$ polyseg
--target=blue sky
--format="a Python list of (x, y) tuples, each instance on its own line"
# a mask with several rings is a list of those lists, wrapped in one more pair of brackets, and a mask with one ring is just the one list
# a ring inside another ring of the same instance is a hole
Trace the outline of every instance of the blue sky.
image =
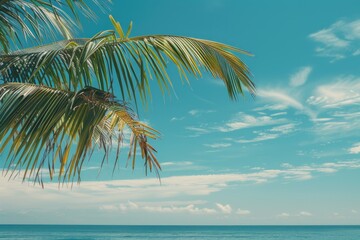
[[(99, 172), (100, 153), (96, 153), (84, 169), (80, 186), (58, 188), (58, 183), (47, 183), (45, 189), (15, 180), (0, 179), (0, 223), (138, 224), (360, 224), (360, 195), (358, 188), (360, 177), (360, 135), (359, 131), (360, 79), (359, 59), (360, 55), (360, 17), (358, 1), (255, 1), (219, 0), (174, 1), (160, 0), (152, 1), (124, 0), (114, 2), (109, 12), (125, 26), (132, 20), (134, 24), (132, 35), (162, 34), (183, 35), (226, 43), (252, 52), (255, 57), (239, 56), (250, 66), (257, 89), (257, 95), (254, 99), (248, 95), (236, 102), (231, 101), (220, 81), (205, 74), (202, 79), (191, 79), (191, 85), (182, 84), (175, 68), (170, 67), (169, 72), (174, 84), (175, 93), (162, 96), (154, 84), (152, 102), (139, 110), (140, 118), (162, 132), (162, 138), (153, 142), (159, 152), (157, 156), (162, 163), (161, 186), (154, 173), (145, 176), (140, 160), (134, 172), (125, 166), (125, 156), (119, 171), (111, 175), (112, 165), (111, 161)], [(99, 14), (97, 23), (84, 23), (84, 31), (79, 36), (88, 36), (112, 27), (106, 15)]]

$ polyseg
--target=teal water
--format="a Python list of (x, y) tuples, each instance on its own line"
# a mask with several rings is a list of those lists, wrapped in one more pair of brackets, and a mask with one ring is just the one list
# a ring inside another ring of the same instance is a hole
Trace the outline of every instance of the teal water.
[(316, 240), (360, 240), (360, 226), (104, 226), (82, 225), (0, 225), (0, 239), (43, 240), (47, 239), (64, 240), (91, 240), (110, 239), (114, 240), (119, 239), (145, 240), (152, 239), (170, 239), (174, 240), (181, 239), (190, 240), (201, 239), (222, 239), (226, 240), (239, 239), (245, 239), (260, 240), (264, 239), (271, 240), (278, 240), (282, 239), (291, 240), (297, 239)]

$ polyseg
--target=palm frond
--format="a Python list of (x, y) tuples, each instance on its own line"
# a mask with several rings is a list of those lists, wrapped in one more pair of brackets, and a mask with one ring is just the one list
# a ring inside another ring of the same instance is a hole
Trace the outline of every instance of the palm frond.
[[(64, 37), (69, 40), (72, 36), (72, 32), (79, 24), (78, 20), (76, 24), (72, 17), (68, 15), (64, 9), (64, 7), (68, 7), (68, 12), (70, 11), (77, 21), (80, 12), (84, 14), (88, 17), (94, 17), (95, 15), (86, 2), (82, 0), (68, 0), (64, 1), (58, 0), (53, 1), (49, 0), (1, 0), (0, 7), (0, 52), (9, 52), (10, 40), (20, 42), (21, 36), (18, 34), (21, 32), (25, 39), (29, 37), (36, 40), (40, 40), (44, 38), (44, 34), (47, 37), (54, 37), (56, 33), (60, 33)], [(107, 0), (93, 0), (97, 5), (102, 6)]]
[(7, 148), (12, 150), (8, 153), (6, 164), (9, 172), (13, 173), (17, 170), (24, 169), (23, 178), (32, 177), (39, 180), (41, 169), (49, 168), (50, 177), (53, 178), (58, 165), (58, 180), (73, 181), (76, 176), (80, 181), (80, 173), (84, 160), (89, 157), (96, 146), (103, 150), (105, 162), (113, 145), (117, 145), (115, 165), (118, 161), (124, 127), (129, 127), (131, 134), (130, 148), (128, 157), (135, 165), (136, 148), (140, 150), (146, 169), (153, 169), (157, 171), (160, 167), (155, 156), (155, 149), (148, 143), (147, 138), (157, 139), (158, 132), (137, 120), (135, 115), (129, 107), (116, 101), (112, 94), (91, 87), (87, 87), (77, 92), (59, 90), (43, 86), (21, 83), (7, 83), (0, 86), (0, 154)]
[(178, 36), (162, 35), (144, 36), (129, 38), (130, 28), (125, 35), (123, 30), (117, 26), (115, 21), (116, 29), (120, 36), (116, 38), (115, 31), (104, 31), (89, 39), (75, 39), (62, 41), (40, 47), (27, 49), (0, 56), (0, 80), (7, 82), (26, 82), (46, 85), (52, 87), (75, 91), (89, 85), (95, 86), (104, 91), (114, 91), (114, 88), (118, 88), (123, 99), (135, 99), (138, 91), (143, 102), (150, 94), (150, 80), (155, 78), (162, 92), (168, 91), (173, 86), (167, 72), (167, 66), (169, 61), (176, 65), (181, 76), (187, 80), (188, 73), (201, 78), (203, 69), (211, 74), (215, 78), (220, 78), (224, 83), (231, 98), (236, 99), (240, 95), (244, 94), (244, 86), (252, 95), (255, 91), (255, 87), (251, 79), (248, 67), (233, 53), (250, 54), (242, 50), (223, 44), (206, 40)]

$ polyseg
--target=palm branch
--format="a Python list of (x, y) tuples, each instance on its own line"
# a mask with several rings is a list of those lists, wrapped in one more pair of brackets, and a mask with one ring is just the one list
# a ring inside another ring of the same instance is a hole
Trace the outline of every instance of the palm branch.
[(169, 61), (176, 65), (181, 76), (187, 80), (188, 73), (200, 78), (203, 70), (211, 73), (214, 78), (220, 78), (224, 83), (231, 98), (236, 99), (239, 94), (243, 94), (243, 87), (247, 88), (252, 94), (256, 90), (247, 67), (233, 52), (249, 54), (242, 50), (223, 44), (206, 40), (178, 36), (158, 35), (134, 37), (129, 37), (131, 26), (125, 35), (119, 23), (114, 22), (119, 37), (116, 36), (115, 31), (104, 31), (89, 39), (77, 39), (65, 40), (42, 46), (13, 52), (8, 54), (0, 55), (0, 80), (7, 82), (25, 82), (44, 85), (72, 91), (76, 91), (86, 86), (95, 86), (104, 91), (112, 91), (119, 87), (122, 99), (136, 99), (137, 91), (144, 102), (150, 94), (149, 79), (155, 79), (163, 92), (171, 88), (172, 83), (167, 73), (167, 66)]
[(134, 168), (137, 147), (140, 150), (146, 169), (157, 170), (160, 166), (154, 154), (154, 148), (147, 142), (147, 138), (156, 139), (158, 132), (137, 120), (133, 112), (126, 104), (117, 102), (112, 95), (94, 88), (88, 87), (76, 92), (65, 91), (37, 85), (20, 83), (7, 83), (0, 86), (0, 144), (0, 154), (8, 144), (12, 150), (9, 152), (6, 162), (7, 168), (13, 173), (17, 170), (24, 169), (23, 178), (31, 177), (41, 181), (40, 174), (42, 169), (48, 168), (52, 179), (56, 171), (56, 166), (59, 165), (58, 175), (59, 179), (72, 180), (77, 176), (80, 181), (80, 170), (85, 159), (89, 157), (96, 146), (104, 151), (104, 161), (107, 157), (113, 145), (117, 146), (117, 153), (114, 167), (118, 160), (124, 128), (128, 127), (131, 131), (130, 149), (128, 156)]
[[(58, 0), (30, 0), (26, 1), (22, 0), (0, 0), (0, 52), (9, 52), (11, 43), (10, 39), (21, 44), (20, 40), (24, 35), (25, 39), (29, 37), (35, 40), (42, 40), (44, 35), (52, 37), (57, 33), (61, 33), (64, 38), (68, 39), (72, 37), (72, 32), (80, 22), (73, 22), (79, 19), (79, 12), (90, 18), (95, 16), (92, 10), (84, 0), (68, 0), (64, 1)], [(95, 0), (91, 2), (96, 2), (98, 6), (102, 6), (107, 0)], [(67, 12), (71, 12), (75, 19), (68, 15)], [(67, 7), (68, 11), (62, 9)]]

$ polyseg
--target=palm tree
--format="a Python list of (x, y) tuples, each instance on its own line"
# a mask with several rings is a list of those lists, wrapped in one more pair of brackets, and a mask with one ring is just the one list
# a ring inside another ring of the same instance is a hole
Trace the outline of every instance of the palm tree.
[[(139, 149), (146, 169), (158, 171), (160, 165), (155, 156), (156, 150), (149, 144), (148, 139), (157, 139), (158, 132), (137, 119), (136, 115), (127, 102), (133, 102), (136, 107), (138, 98), (144, 104), (151, 95), (149, 84), (154, 79), (163, 93), (172, 88), (172, 83), (167, 73), (168, 62), (175, 64), (181, 76), (188, 82), (187, 74), (202, 77), (202, 71), (206, 71), (223, 81), (231, 99), (237, 99), (238, 95), (243, 95), (243, 89), (247, 88), (252, 95), (256, 90), (249, 76), (249, 69), (234, 53), (249, 54), (245, 51), (220, 43), (192, 38), (167, 35), (158, 35), (130, 37), (132, 26), (131, 22), (126, 32), (112, 16), (109, 17), (115, 29), (101, 32), (90, 38), (74, 38), (71, 31), (78, 23), (79, 13), (83, 13), (88, 17), (92, 17), (93, 13), (85, 1), (77, 0), (58, 1), (32, 0), (0, 0), (0, 153), (4, 155), (5, 149), (11, 149), (6, 156), (6, 169), (12, 174), (22, 169), (24, 179), (31, 177), (41, 182), (41, 170), (48, 169), (51, 179), (57, 174), (59, 181), (72, 181), (76, 178), (80, 180), (81, 169), (85, 159), (90, 158), (93, 151), (97, 148), (103, 149), (103, 162), (107, 159), (113, 143), (117, 143), (114, 168), (117, 164), (125, 127), (131, 130), (130, 148), (128, 157), (134, 167), (137, 150)], [(38, 46), (17, 50), (25, 38), (33, 39)], [(43, 44), (43, 40), (52, 41), (48, 44)], [(121, 101), (115, 98), (115, 93), (119, 95)], [(99, 4), (105, 1), (93, 1)], [(56, 41), (60, 36), (64, 40)]]

